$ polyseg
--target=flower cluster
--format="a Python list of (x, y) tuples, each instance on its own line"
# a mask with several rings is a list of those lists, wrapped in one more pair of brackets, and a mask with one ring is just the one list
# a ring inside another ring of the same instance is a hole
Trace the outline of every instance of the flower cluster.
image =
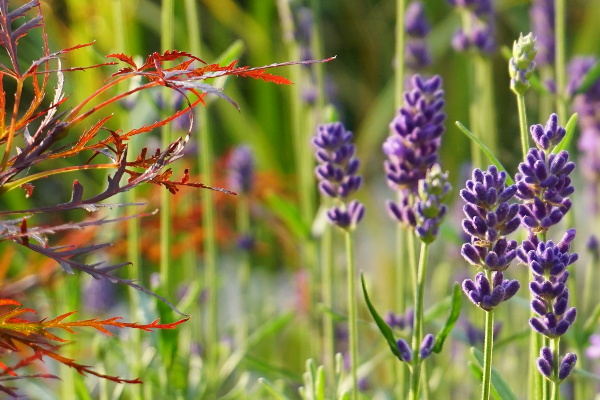
[[(540, 356), (536, 359), (538, 368), (541, 373), (548, 378), (552, 378), (552, 368), (554, 361), (554, 357), (553, 353), (549, 347), (545, 346), (540, 349)], [(562, 360), (559, 365), (558, 380), (561, 382), (569, 376), (575, 365), (578, 357), (572, 353), (567, 353)]]
[(495, 16), (491, 0), (448, 0), (450, 4), (460, 9), (460, 11), (468, 14), (469, 26), (464, 26), (460, 29), (456, 31), (452, 39), (452, 45), (456, 51), (463, 52), (474, 48), (484, 53), (490, 54), (496, 51), (496, 42), (494, 37), (495, 23)]
[(530, 266), (534, 278), (530, 285), (530, 290), (533, 296), (531, 307), (538, 316), (530, 318), (530, 325), (536, 331), (548, 337), (553, 338), (564, 335), (575, 319), (577, 310), (573, 307), (568, 308), (569, 291), (566, 287), (566, 282), (569, 275), (566, 267), (576, 261), (579, 256), (575, 253), (569, 254), (570, 244), (575, 236), (575, 229), (569, 229), (557, 245), (551, 240), (544, 242), (533, 236), (524, 241), (518, 252), (519, 259)]
[(555, 19), (554, 0), (533, 0), (530, 11), (531, 29), (537, 40), (538, 54), (535, 61), (541, 66), (550, 65), (554, 65), (555, 59), (555, 38), (554, 29)]
[(572, 194), (574, 190), (569, 175), (574, 169), (574, 163), (569, 161), (569, 155), (567, 151), (561, 151), (557, 153), (552, 152), (553, 148), (564, 138), (566, 132), (564, 128), (558, 125), (558, 118), (556, 114), (552, 114), (544, 128), (540, 124), (531, 126), (531, 134), (537, 148), (530, 149), (524, 162), (520, 163), (518, 168), (520, 172), (516, 174), (517, 188), (516, 197), (524, 201), (519, 211), (523, 225), (533, 234), (547, 231), (549, 227), (557, 224), (570, 209), (572, 204), (568, 196)]
[(332, 223), (344, 229), (353, 229), (364, 216), (364, 206), (359, 202), (355, 200), (346, 203), (347, 199), (358, 190), (362, 182), (362, 178), (356, 174), (360, 164), (359, 160), (354, 157), (355, 147), (351, 142), (353, 136), (351, 132), (346, 130), (340, 122), (319, 125), (317, 132), (312, 141), (315, 148), (315, 155), (319, 164), (316, 168), (316, 174), (319, 181), (319, 189), (322, 194), (340, 200), (343, 204), (332, 207), (327, 214)]
[(412, 80), (413, 89), (404, 93), (404, 104), (390, 125), (391, 134), (383, 145), (383, 150), (388, 158), (384, 164), (388, 185), (399, 192), (399, 203), (388, 202), (388, 209), (394, 218), (410, 226), (415, 226), (416, 222), (412, 208), (412, 197), (417, 194), (419, 180), (424, 179), (428, 170), (438, 161), (438, 153), (444, 128), (445, 115), (442, 109), (444, 105), (444, 93), (441, 87), (442, 81), (438, 75), (427, 80), (416, 74)]
[(408, 67), (413, 70), (420, 70), (428, 67), (431, 63), (431, 57), (425, 39), (429, 32), (430, 28), (425, 15), (423, 2), (419, 1), (412, 1), (406, 9), (405, 18), (405, 29), (407, 36), (407, 40), (405, 50), (405, 62)]
[(511, 82), (510, 84), (511, 90), (517, 94), (522, 94), (530, 87), (529, 79), (533, 73), (536, 64), (534, 60), (537, 53), (536, 40), (531, 33), (525, 36), (521, 34), (518, 40), (514, 42), (512, 51), (513, 55), (509, 63), (509, 74), (511, 78)]
[(460, 191), (460, 195), (466, 203), (462, 210), (466, 217), (462, 223), (463, 229), (471, 238), (469, 243), (462, 244), (461, 255), (471, 264), (486, 271), (491, 274), (491, 281), (486, 277), (486, 273), (480, 272), (476, 275), (475, 280), (467, 279), (463, 282), (463, 290), (474, 304), (485, 310), (490, 310), (502, 302), (511, 298), (520, 288), (518, 281), (504, 279), (503, 271), (507, 269), (509, 265), (516, 256), (517, 243), (513, 240), (507, 240), (505, 236), (515, 231), (519, 226), (520, 222), (518, 217), (519, 205), (515, 204), (509, 205), (508, 201), (515, 195), (517, 189), (515, 185), (506, 186), (506, 180), (507, 176), (505, 172), (501, 172), (494, 166), (490, 166), (486, 172), (477, 169), (473, 171), (472, 179), (467, 181), (466, 188)]
[(434, 164), (428, 172), (426, 178), (419, 181), (418, 197), (413, 208), (416, 223), (415, 232), (420, 239), (425, 243), (430, 243), (434, 241), (438, 234), (442, 219), (446, 213), (447, 207), (444, 203), (446, 198), (451, 190), (451, 186), (448, 180), (448, 173), (443, 173), (439, 164)]
[[(432, 353), (435, 342), (435, 337), (431, 334), (426, 334), (421, 343), (419, 349), (419, 359), (424, 360)], [(413, 351), (408, 343), (403, 339), (401, 338), (397, 340), (397, 346), (401, 356), (402, 361), (410, 363), (413, 359)]]

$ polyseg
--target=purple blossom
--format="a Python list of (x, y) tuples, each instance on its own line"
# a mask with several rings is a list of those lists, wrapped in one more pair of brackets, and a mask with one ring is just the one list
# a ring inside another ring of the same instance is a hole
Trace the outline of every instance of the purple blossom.
[(254, 160), (251, 148), (248, 146), (239, 146), (232, 151), (228, 163), (228, 184), (231, 189), (242, 194), (247, 194), (251, 192), (254, 184)]
[(529, 150), (525, 161), (519, 164), (519, 172), (515, 176), (517, 188), (516, 197), (524, 201), (519, 210), (522, 223), (532, 234), (546, 232), (548, 228), (558, 223), (570, 209), (572, 204), (568, 196), (575, 192), (569, 176), (575, 167), (574, 163), (569, 161), (569, 155), (567, 151), (562, 151), (558, 153), (552, 153), (553, 148), (565, 137), (565, 129), (558, 125), (558, 117), (552, 113), (545, 127), (538, 124), (531, 127), (531, 134), (537, 147)]
[(407, 40), (405, 48), (405, 62), (408, 67), (413, 70), (419, 70), (428, 67), (431, 63), (431, 57), (425, 39), (430, 30), (428, 22), (425, 15), (423, 2), (419, 1), (413, 1), (407, 7), (405, 15), (405, 28), (407, 36)]
[(415, 75), (412, 80), (412, 90), (405, 92), (404, 97), (404, 104), (399, 110), (397, 115), (390, 125), (391, 134), (383, 145), (383, 150), (388, 158), (384, 164), (388, 185), (399, 193), (399, 203), (388, 202), (388, 210), (393, 218), (410, 226), (416, 226), (416, 219), (412, 209), (414, 196), (418, 193), (418, 181), (424, 179), (428, 170), (438, 161), (438, 153), (444, 128), (445, 115), (442, 110), (444, 105), (444, 93), (441, 87), (442, 81), (438, 75), (430, 79), (424, 79), (419, 75)]
[(515, 231), (519, 225), (519, 219), (517, 215), (519, 206), (515, 204), (509, 205), (508, 201), (513, 197), (516, 191), (516, 185), (506, 186), (507, 173), (498, 170), (495, 166), (489, 166), (487, 171), (473, 170), (472, 179), (466, 182), (466, 187), (460, 191), (460, 195), (466, 203), (463, 209), (466, 218), (462, 221), (463, 230), (470, 236), (470, 240), (461, 247), (461, 254), (470, 264), (488, 271), (491, 282), (484, 272), (479, 272), (473, 280), (468, 279), (462, 282), (463, 291), (474, 304), (483, 309), (489, 311), (502, 302), (514, 296), (520, 287), (518, 281), (504, 279), (502, 271), (506, 270), (517, 254), (517, 243), (513, 240), (507, 240), (505, 236)]
[(331, 223), (345, 229), (352, 230), (364, 216), (364, 206), (356, 200), (347, 203), (348, 198), (358, 190), (362, 182), (362, 178), (356, 174), (360, 165), (358, 159), (354, 157), (355, 148), (351, 141), (353, 136), (350, 131), (346, 131), (341, 123), (337, 122), (318, 126), (317, 132), (312, 141), (315, 151), (315, 155), (319, 164), (316, 168), (315, 172), (319, 182), (319, 188), (322, 194), (334, 198), (341, 200), (341, 205), (337, 205), (328, 210), (327, 215)]
[(533, 0), (530, 11), (531, 29), (537, 41), (538, 53), (536, 57), (536, 61), (540, 66), (550, 65), (554, 65), (555, 59), (555, 42), (554, 25), (555, 19), (554, 0)]

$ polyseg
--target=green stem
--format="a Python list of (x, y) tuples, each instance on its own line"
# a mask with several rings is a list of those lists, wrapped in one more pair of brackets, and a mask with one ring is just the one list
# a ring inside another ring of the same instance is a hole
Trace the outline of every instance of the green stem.
[(555, 41), (556, 45), (555, 60), (557, 92), (556, 102), (557, 112), (561, 119), (567, 119), (567, 100), (565, 92), (566, 82), (565, 40), (566, 41), (565, 29), (566, 7), (565, 0), (555, 0)]
[(411, 372), (409, 398), (412, 400), (419, 400), (419, 391), (421, 367), (421, 362), (419, 350), (423, 337), (423, 321), (424, 299), (424, 290), (427, 262), (429, 246), (423, 242), (421, 245), (417, 276), (417, 282), (415, 294), (415, 307), (412, 342), (413, 358)]
[(404, 79), (405, 71), (405, 62), (404, 58), (405, 46), (405, 16), (406, 0), (396, 0), (396, 29), (395, 33), (396, 37), (395, 50), (395, 106), (396, 110), (402, 106), (403, 98)]
[(523, 159), (525, 159), (528, 153), (530, 147), (529, 143), (528, 134), (528, 129), (526, 111), (525, 103), (525, 99), (523, 94), (516, 94), (517, 100), (519, 119), (519, 123), (521, 144), (523, 156)]
[[(330, 312), (334, 308), (333, 299), (333, 293), (334, 271), (332, 247), (332, 231), (331, 227), (328, 223), (321, 238), (321, 267), (322, 279), (321, 284), (322, 300), (327, 311), (323, 313), (323, 343), (324, 363), (327, 377), (329, 382), (334, 382), (335, 376), (335, 345), (334, 326), (332, 316)], [(331, 203), (329, 198), (324, 198), (324, 204)]]
[(494, 319), (494, 310), (488, 310), (485, 315), (485, 328), (484, 351), (484, 358), (482, 386), (482, 391), (481, 400), (487, 400), (490, 398), (491, 388), (491, 375), (492, 365), (493, 343)]
[[(397, 312), (404, 312), (406, 307), (406, 297), (410, 290), (411, 282), (408, 277), (415, 274), (411, 270), (410, 263), (406, 263), (407, 247), (407, 236), (412, 236), (411, 232), (407, 231), (406, 227), (399, 223), (396, 226), (396, 238), (397, 242), (395, 254), (396, 254), (393, 292), (396, 294), (395, 307)], [(395, 368), (395, 392), (397, 398), (405, 398), (405, 390), (406, 370), (404, 366), (394, 362)]]
[(558, 377), (559, 371), (560, 360), (559, 359), (560, 337), (550, 339), (551, 349), (553, 356), (553, 368), (552, 375), (553, 379), (551, 385), (551, 397), (548, 397), (552, 400), (559, 400), (560, 394), (560, 382)]
[[(478, 108), (479, 129), (485, 132), (484, 142), (494, 155), (499, 153), (497, 151), (498, 147), (496, 109), (494, 99), (494, 87), (493, 64), (490, 57), (484, 57), (478, 54), (474, 59), (476, 74), (476, 90), (478, 98), (476, 101)], [(486, 157), (480, 149), (480, 155), (484, 161)]]
[(358, 355), (357, 319), (356, 295), (355, 284), (356, 278), (355, 273), (354, 244), (352, 234), (350, 231), (346, 231), (345, 235), (347, 259), (347, 269), (348, 311), (349, 315), (348, 319), (349, 333), (350, 370), (352, 383), (352, 391), (351, 400), (358, 400), (358, 377), (357, 373)]
[[(160, 268), (161, 285), (167, 294), (171, 285), (171, 281), (170, 273), (172, 240), (171, 236), (172, 232), (171, 215), (171, 194), (164, 189), (161, 193), (160, 222), (160, 247), (161, 251)], [(173, 48), (174, 4), (173, 0), (162, 0), (161, 11), (161, 48), (165, 51)], [(161, 128), (161, 143), (163, 148), (167, 148), (171, 142), (171, 132), (169, 123)], [(165, 92), (165, 113), (171, 111), (170, 96)]]
[[(247, 306), (251, 304), (250, 287), (249, 283), (250, 277), (250, 258), (249, 249), (241, 249), (241, 257), (239, 269), (239, 279), (242, 296), (242, 304)], [(250, 214), (249, 199), (247, 194), (241, 193), (238, 197), (236, 218), (237, 230), (238, 234), (245, 238), (249, 237), (250, 233)], [(250, 308), (242, 310), (243, 317), (241, 319), (240, 331), (239, 333), (240, 343), (242, 343), (247, 339), (248, 333), (248, 316), (253, 314)]]

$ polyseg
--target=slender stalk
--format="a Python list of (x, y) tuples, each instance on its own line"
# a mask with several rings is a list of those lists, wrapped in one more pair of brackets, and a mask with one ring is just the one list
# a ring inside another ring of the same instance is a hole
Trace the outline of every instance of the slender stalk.
[(530, 147), (529, 140), (527, 120), (525, 103), (525, 99), (523, 94), (516, 94), (517, 100), (519, 119), (520, 137), (523, 156), (523, 159), (525, 159), (528, 153)]
[(566, 82), (566, 62), (565, 47), (566, 37), (565, 30), (566, 4), (565, 0), (555, 0), (555, 41), (556, 45), (555, 56), (555, 72), (557, 89), (556, 105), (558, 115), (565, 120), (567, 117), (567, 100), (565, 92)]
[[(478, 96), (477, 102), (479, 110), (478, 114), (479, 122), (479, 127), (482, 132), (485, 130), (484, 142), (492, 152), (493, 154), (497, 154), (498, 146), (496, 109), (494, 99), (494, 88), (493, 65), (492, 61), (489, 57), (485, 57), (481, 55), (477, 55), (474, 59), (476, 74), (476, 92)], [(485, 160), (482, 150), (480, 151), (482, 159)]]
[(493, 343), (494, 319), (494, 310), (486, 311), (485, 318), (485, 328), (483, 372), (481, 399), (486, 400), (490, 399), (491, 387), (491, 373), (492, 365)]
[(417, 282), (415, 294), (415, 307), (412, 342), (413, 358), (410, 381), (409, 399), (414, 400), (419, 400), (419, 391), (421, 368), (421, 361), (419, 351), (420, 345), (423, 339), (423, 330), (424, 290), (427, 262), (429, 246), (425, 243), (421, 243), (420, 254), (417, 275)]
[(358, 377), (357, 373), (358, 359), (357, 313), (355, 284), (356, 278), (355, 274), (354, 243), (352, 233), (346, 230), (345, 237), (347, 261), (347, 269), (348, 311), (349, 315), (348, 319), (349, 333), (350, 370), (352, 383), (352, 391), (351, 400), (358, 400)]
[(395, 49), (395, 108), (398, 109), (401, 107), (403, 99), (405, 67), (405, 59), (404, 61), (406, 35), (405, 30), (405, 16), (406, 0), (396, 0), (396, 29), (395, 34), (396, 38)]
[[(251, 304), (250, 287), (249, 283), (250, 275), (250, 255), (248, 249), (241, 249), (241, 256), (238, 273), (239, 275), (240, 289), (242, 296), (242, 304), (246, 306), (242, 310), (242, 315), (239, 334), (241, 344), (248, 336), (248, 315), (252, 314), (251, 310), (247, 307)], [(247, 194), (243, 193), (239, 194), (236, 209), (236, 217), (237, 233), (243, 237), (248, 237), (250, 233), (250, 214), (249, 199)]]
[[(160, 268), (161, 285), (167, 292), (171, 286), (171, 278), (170, 274), (172, 239), (171, 208), (170, 195), (168, 191), (162, 191), (161, 196), (160, 219), (160, 247), (161, 251)], [(161, 9), (161, 48), (166, 51), (172, 48), (174, 43), (173, 37), (174, 19), (174, 4), (173, 0), (162, 0)], [(165, 125), (161, 131), (161, 138), (162, 147), (165, 148), (171, 143), (171, 131), (169, 126)], [(165, 107), (169, 112), (171, 107), (170, 102), (171, 96), (165, 93)]]
[[(401, 108), (403, 100), (405, 73), (405, 44), (406, 40), (405, 23), (405, 18), (406, 0), (396, 0), (396, 18), (395, 41), (395, 92), (394, 99), (395, 111)], [(397, 244), (396, 248), (395, 277), (395, 285), (394, 285), (396, 296), (395, 304), (397, 312), (404, 312), (406, 305), (406, 296), (410, 285), (408, 279), (406, 279), (409, 274), (407, 272), (410, 267), (405, 260), (407, 247), (406, 238), (406, 232), (405, 227), (398, 224), (396, 230), (396, 238)], [(397, 398), (405, 398), (405, 391), (406, 369), (402, 366), (394, 362), (395, 380), (395, 392)]]
[(558, 378), (560, 361), (559, 358), (560, 341), (560, 337), (550, 339), (551, 348), (553, 355), (553, 370), (552, 372), (553, 380), (551, 384), (551, 397), (548, 399), (555, 400), (559, 400), (560, 394), (560, 382)]
[[(328, 312), (323, 312), (323, 342), (324, 364), (328, 381), (333, 383), (335, 379), (335, 347), (334, 326), (332, 317), (329, 311), (333, 309), (333, 293), (334, 271), (332, 244), (332, 231), (331, 227), (328, 223), (321, 238), (321, 271), (322, 275), (321, 282), (322, 301)], [(328, 205), (332, 201), (324, 196), (324, 203)]]

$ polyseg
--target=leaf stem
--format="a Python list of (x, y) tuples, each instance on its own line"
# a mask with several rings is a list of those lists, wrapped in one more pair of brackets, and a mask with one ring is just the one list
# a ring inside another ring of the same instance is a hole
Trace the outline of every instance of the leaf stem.
[(565, 0), (555, 0), (555, 39), (556, 47), (555, 60), (557, 92), (556, 102), (557, 112), (560, 118), (567, 118), (567, 102), (565, 90), (566, 84), (566, 72), (565, 49), (565, 44), (566, 38), (565, 29), (566, 7)]
[(351, 231), (346, 231), (345, 235), (347, 264), (347, 280), (348, 302), (348, 311), (349, 315), (348, 319), (349, 337), (350, 371), (352, 383), (352, 391), (351, 400), (358, 400), (358, 377), (357, 373), (358, 361), (357, 314), (355, 280), (356, 281), (354, 251), (354, 243)]
[(560, 381), (558, 376), (560, 363), (559, 357), (560, 343), (560, 337), (550, 339), (551, 349), (553, 356), (553, 366), (552, 375), (553, 379), (551, 384), (552, 386), (552, 391), (551, 400), (559, 400), (560, 392)]
[(409, 397), (412, 400), (419, 400), (419, 391), (421, 367), (420, 349), (420, 345), (423, 339), (423, 325), (424, 293), (425, 279), (429, 246), (425, 243), (421, 243), (420, 254), (417, 274), (415, 296), (415, 307), (412, 342), (411, 346), (413, 351), (413, 358), (411, 371)]
[(530, 148), (528, 136), (528, 129), (526, 111), (525, 103), (525, 99), (523, 94), (516, 94), (519, 118), (519, 123), (521, 144), (523, 156), (524, 161), (526, 157)]
[(481, 400), (487, 400), (490, 398), (491, 388), (491, 374), (492, 366), (493, 344), (494, 318), (494, 313), (493, 309), (485, 312), (485, 323), (484, 332), (485, 336), (484, 343), (484, 358)]

